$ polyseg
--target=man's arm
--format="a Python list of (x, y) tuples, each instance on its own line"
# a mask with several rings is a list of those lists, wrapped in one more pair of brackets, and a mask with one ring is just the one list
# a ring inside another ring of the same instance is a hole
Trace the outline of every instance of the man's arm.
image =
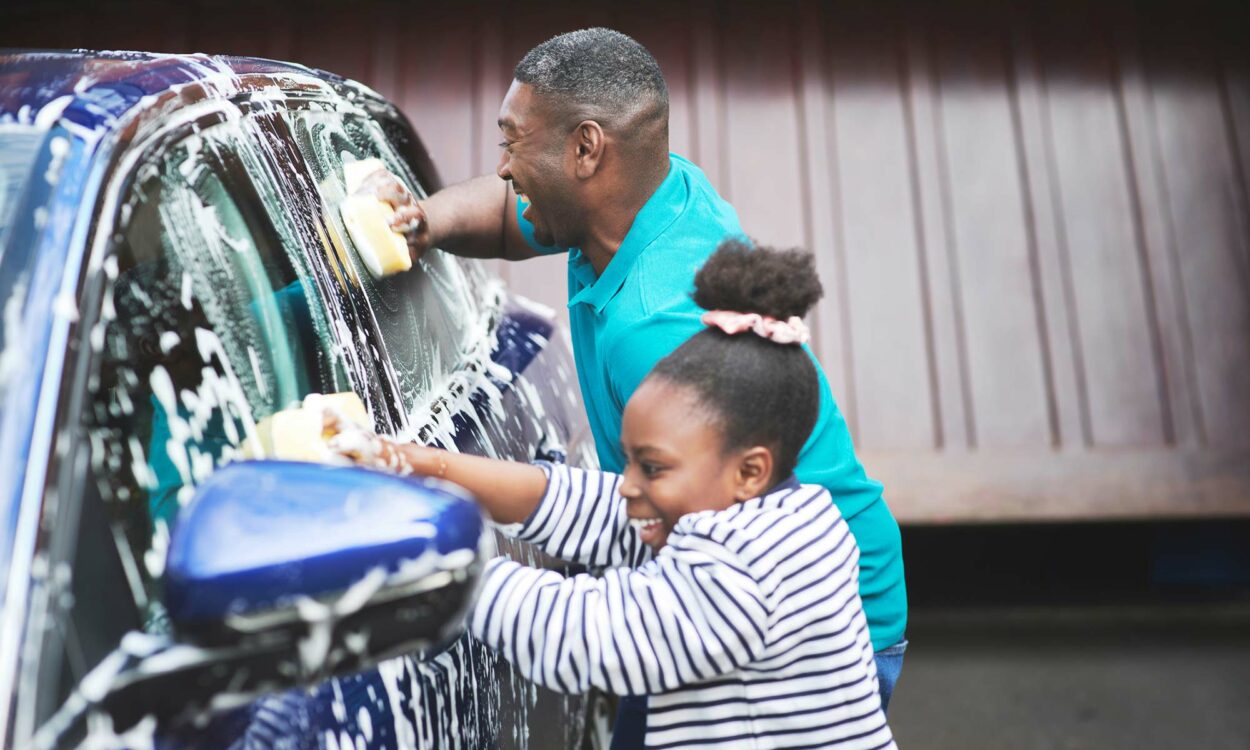
[(418, 201), (398, 178), (391, 173), (380, 170), (369, 177), (361, 187), (396, 208), (391, 223), (392, 228), (405, 234), (414, 261), (433, 246), (465, 257), (521, 260), (538, 255), (525, 240), (516, 217), (516, 197), (510, 183), (494, 175), (485, 175), (450, 186)]

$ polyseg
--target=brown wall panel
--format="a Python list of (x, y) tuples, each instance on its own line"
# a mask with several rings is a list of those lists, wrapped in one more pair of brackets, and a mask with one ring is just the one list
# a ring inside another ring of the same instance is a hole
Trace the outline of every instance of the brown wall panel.
[(1203, 433), (1206, 443), (1221, 445), (1250, 443), (1246, 415), (1250, 413), (1250, 298), (1250, 274), (1242, 249), (1245, 238), (1242, 218), (1245, 208), (1235, 168), (1235, 155), (1228, 140), (1224, 109), (1212, 61), (1199, 49), (1192, 47), (1177, 52), (1166, 68), (1155, 64), (1148, 69), (1163, 177), (1167, 194), (1166, 206), (1177, 242), (1181, 287), (1188, 314)]
[(1039, 331), (1034, 282), (1015, 127), (1012, 114), (1004, 32), (990, 28), (970, 33), (961, 28), (959, 35), (947, 32), (936, 37), (936, 72), (939, 82), (938, 128), (941, 132), (953, 243), (952, 257), (957, 265), (973, 419), (972, 445), (988, 448), (1045, 447), (1053, 442), (1048, 412), (1049, 384)]
[[(827, 294), (811, 318), (815, 347), (872, 474), (884, 480), (894, 509), (903, 520), (1176, 516), (1250, 512), (1250, 406), (1250, 58), (1246, 9), (1173, 3), (979, 5), (701, 0), (529, 4), (524, 12), (498, 1), (412, 6), (401, 2), (193, 2), (180, 7), (146, 1), (111, 0), (84, 9), (67, 1), (0, 6), (0, 45), (249, 54), (301, 62), (363, 80), (397, 103), (410, 116), (449, 183), (494, 170), (499, 156), (496, 115), (518, 58), (532, 45), (564, 30), (600, 23), (618, 27), (649, 45), (665, 72), (671, 95), (671, 148), (695, 161), (739, 210), (746, 231), (766, 243), (803, 246), (813, 251)], [(563, 312), (566, 299), (564, 257), (492, 265), (515, 290)]]
[(965, 336), (960, 295), (961, 286), (953, 252), (954, 241), (945, 184), (945, 154), (938, 123), (938, 82), (935, 76), (931, 38), (922, 19), (913, 17), (903, 28), (907, 96), (905, 112), (910, 133), (914, 171), (912, 184), (917, 222), (917, 236), (924, 260), (923, 270), (928, 294), (928, 320), (932, 351), (933, 382), (937, 448), (946, 451), (966, 452), (974, 431), (971, 412)]
[[(487, 126), (486, 119), (490, 116), (493, 152), (497, 155), (497, 131), (493, 124), (495, 111), (479, 112), (474, 100), (477, 44), (475, 23), (471, 17), (434, 9), (423, 17), (423, 23), (439, 29), (439, 33), (414, 44), (399, 41), (389, 66), (395, 71), (391, 91), (382, 91), (394, 100), (409, 117), (436, 161), (442, 180), (448, 184), (462, 181), (481, 173), (474, 162), (478, 155), (475, 135)], [(379, 62), (374, 69), (378, 70), (384, 63)]]
[(729, 183), (722, 164), (726, 161), (725, 91), (723, 70), (721, 62), (722, 46), (723, 13), (713, 0), (690, 0), (690, 13), (692, 31), (693, 89), (691, 118), (693, 135), (691, 158), (701, 166), (709, 180), (722, 194), (728, 196)]
[(181, 52), (192, 51), (210, 54), (250, 55), (282, 60), (293, 59), (294, 48), (295, 17), (288, 15), (280, 5), (258, 3), (244, 11), (236, 7), (211, 5), (194, 6), (186, 11), (190, 21), (188, 45), (168, 50)]
[(844, 328), (846, 317), (841, 302), (845, 297), (843, 256), (836, 238), (835, 220), (840, 205), (829, 126), (832, 119), (832, 94), (828, 85), (827, 45), (825, 40), (827, 17), (816, 4), (800, 4), (798, 17), (800, 94), (798, 100), (804, 157), (802, 161), (806, 245), (812, 252), (826, 294), (809, 317), (813, 332), (812, 347), (820, 361), (843, 414), (851, 426), (856, 423), (852, 387), (853, 379), (847, 372), (853, 358), (845, 347), (850, 344)]
[(797, 44), (789, 3), (765, 6), (740, 3), (729, 3), (723, 45), (727, 53), (722, 61), (726, 83), (726, 140), (722, 170), (727, 171), (726, 192), (737, 209), (745, 231), (763, 243), (786, 247), (801, 246), (805, 240), (800, 155), (800, 131), (795, 96), (798, 86), (796, 78)]
[(316, 12), (295, 13), (291, 16), (294, 36), (291, 55), (296, 61), (368, 83), (374, 80), (371, 40), (377, 31), (381, 8), (372, 6), (353, 7), (333, 4), (317, 7)]
[(840, 235), (846, 260), (848, 302), (855, 381), (858, 443), (870, 448), (935, 449), (935, 443), (925, 303), (913, 200), (911, 149), (904, 109), (902, 38), (888, 27), (871, 34), (834, 35), (830, 45), (830, 69), (835, 103), (832, 129), (841, 194)]
[(1139, 200), (1142, 231), (1159, 329), (1162, 362), (1161, 373), (1167, 389), (1172, 443), (1184, 449), (1198, 446), (1202, 434), (1201, 415), (1190, 325), (1181, 282), (1181, 259), (1176, 250), (1177, 240), (1167, 203), (1168, 192), (1160, 158), (1158, 136), (1151, 91), (1144, 60), (1147, 54), (1137, 33), (1137, 26), (1122, 16), (1113, 33), (1120, 76), (1120, 96), (1125, 113), (1127, 141), (1130, 147), (1128, 158)]
[(1022, 182), (1031, 211), (1026, 215), (1036, 250), (1039, 296), (1042, 309), (1041, 324), (1051, 365), (1054, 398), (1050, 405), (1055, 449), (1069, 452), (1087, 449), (1091, 444), (1088, 395), (1074, 302), (1071, 265), (1066, 247), (1060, 194), (1054, 154), (1047, 95), (1034, 34), (1027, 23), (1016, 23), (1012, 33), (1013, 65), (1021, 156), (1024, 167)]
[[(1150, 300), (1149, 275), (1142, 265), (1141, 233), (1137, 220), (1118, 98), (1106, 95), (1117, 88), (1110, 39), (1086, 16), (1074, 13), (1052, 38), (1043, 52), (1045, 84), (1045, 128), (1058, 214), (1058, 248), (1067, 269), (1074, 323), (1072, 344), (1078, 348), (1089, 442), (1096, 447), (1160, 445), (1166, 441), (1164, 391), (1156, 348), (1157, 328)], [(1072, 394), (1057, 394), (1056, 399), (1069, 399)]]
[[(107, 1), (71, 10), (63, 9), (57, 16), (58, 20), (63, 15), (80, 15), (85, 22), (80, 28), (82, 33), (91, 37), (108, 41), (108, 48), (122, 50), (186, 51), (192, 48), (192, 15), (188, 13), (168, 13), (165, 5), (151, 0), (139, 3), (131, 2)], [(135, 23), (138, 18), (147, 19), (142, 23)]]

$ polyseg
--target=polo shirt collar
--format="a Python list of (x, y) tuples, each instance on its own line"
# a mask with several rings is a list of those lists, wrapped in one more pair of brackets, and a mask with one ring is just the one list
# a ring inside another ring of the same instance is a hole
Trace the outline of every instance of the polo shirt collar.
[(602, 274), (596, 279), (591, 264), (578, 249), (571, 251), (570, 260), (573, 275), (584, 285), (569, 301), (568, 307), (572, 308), (578, 304), (589, 304), (599, 314), (620, 289), (637, 259), (648, 246), (667, 229), (682, 212), (685, 202), (685, 185), (679, 170), (675, 169), (670, 155), (670, 169), (662, 183), (639, 211), (622, 243)]

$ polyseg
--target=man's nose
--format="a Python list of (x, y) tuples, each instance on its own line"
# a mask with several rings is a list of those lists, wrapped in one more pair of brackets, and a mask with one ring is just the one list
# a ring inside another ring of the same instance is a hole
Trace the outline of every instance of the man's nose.
[(511, 180), (510, 163), (508, 151), (504, 150), (501, 153), (500, 159), (496, 169), (497, 175), (504, 180)]

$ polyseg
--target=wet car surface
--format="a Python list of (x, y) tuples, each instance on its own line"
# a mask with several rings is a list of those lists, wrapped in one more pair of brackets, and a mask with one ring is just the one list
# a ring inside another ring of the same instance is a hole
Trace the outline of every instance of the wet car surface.
[[(431, 161), (402, 113), (363, 85), (297, 66), (251, 59), (118, 53), (0, 53), (0, 434), (0, 556), (4, 577), (0, 653), (0, 729), (11, 747), (43, 742), (70, 746), (88, 736), (101, 747), (542, 747), (574, 744), (583, 731), (584, 700), (535, 690), (453, 626), (472, 589), (473, 554), (446, 579), (426, 576), (408, 609), (360, 598), (374, 628), (396, 630), (409, 652), (389, 659), (362, 641), (368, 628), (335, 628), (315, 660), (307, 656), (316, 630), (304, 616), (284, 621), (281, 654), (264, 673), (251, 651), (260, 637), (233, 626), (217, 631), (192, 627), (186, 603), (208, 589), (179, 590), (165, 575), (180, 537), (214, 538), (212, 524), (179, 530), (184, 510), (215, 487), (233, 516), (292, 498), (299, 470), (245, 460), (258, 421), (314, 393), (356, 392), (379, 432), (503, 458), (594, 461), (564, 334), (549, 311), (512, 296), (477, 264), (432, 251), (410, 272), (378, 280), (365, 271), (338, 216), (345, 162), (378, 157), (419, 195), (440, 187)], [(313, 579), (315, 570), (340, 570), (350, 542), (327, 526), (306, 558), (270, 569)], [(427, 486), (410, 502), (448, 519), (463, 501)], [(200, 693), (188, 692), (191, 679), (149, 679), (182, 653), (197, 664)], [(262, 587), (227, 589), (220, 621), (233, 624)], [(504, 551), (532, 561), (532, 552), (486, 529)], [(140, 675), (131, 691), (99, 687), (121, 675)], [(227, 492), (224, 477), (241, 477), (246, 465), (261, 472)], [(409, 632), (393, 626), (400, 611), (416, 623)], [(453, 533), (436, 519), (433, 546)], [(311, 498), (327, 481), (305, 476)], [(268, 536), (254, 533), (245, 544), (264, 549)], [(454, 542), (472, 553), (476, 533)], [(274, 547), (302, 544), (276, 533)], [(229, 536), (217, 546), (229, 568)]]

